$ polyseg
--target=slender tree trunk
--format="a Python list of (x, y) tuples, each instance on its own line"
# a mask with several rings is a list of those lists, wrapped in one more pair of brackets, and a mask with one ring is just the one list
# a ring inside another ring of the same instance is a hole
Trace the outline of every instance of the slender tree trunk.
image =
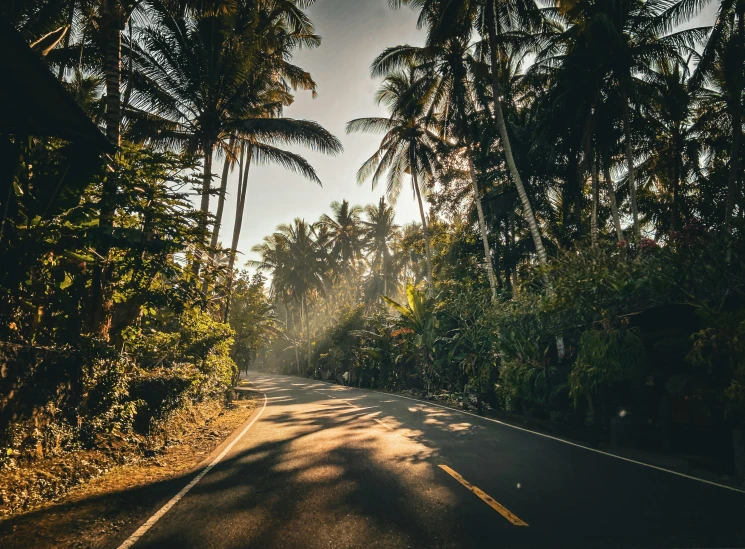
[[(511, 145), (504, 117), (501, 100), (501, 93), (498, 76), (497, 39), (495, 13), (495, 0), (489, 0), (486, 13), (490, 54), (490, 60), (492, 65), (491, 76), (494, 100), (494, 111), (507, 165), (521, 201), (524, 215), (528, 223), (540, 265), (545, 267), (548, 262), (539, 227), (536, 218), (512, 153)], [(556, 342), (559, 359), (564, 357), (564, 344), (562, 336), (557, 336)], [(548, 294), (554, 292), (547, 276), (544, 280)]]
[(432, 257), (430, 243), (430, 237), (422, 199), (419, 187), (416, 166), (416, 159), (413, 144), (410, 148), (411, 161), (410, 164), (411, 168), (412, 182), (417, 199), (422, 222), (425, 244), (427, 271), (427, 277), (429, 288), (429, 293), (434, 292), (433, 279)]
[(596, 158), (595, 160), (594, 156), (591, 160), (592, 170), (592, 206), (591, 229), (591, 239), (593, 248), (598, 246), (598, 234), (599, 230), (598, 225), (598, 213), (599, 191), (599, 181)]
[[(513, 207), (510, 212), (507, 231), (510, 242), (511, 254), (515, 254), (516, 246), (516, 215)], [(513, 295), (519, 291), (519, 284), (517, 268), (517, 259), (515, 259), (512, 266), (512, 275), (513, 279), (512, 286)]]
[[(728, 238), (732, 235), (732, 226), (734, 210), (737, 200), (738, 183), (740, 168), (739, 159), (742, 136), (742, 125), (741, 102), (743, 74), (743, 62), (745, 58), (745, 12), (742, 8), (743, 2), (737, 1), (737, 15), (738, 19), (737, 28), (737, 46), (735, 67), (739, 72), (734, 78), (734, 89), (729, 101), (733, 133), (731, 147), (725, 215), (725, 232)], [(728, 245), (727, 254), (727, 263), (731, 261), (731, 246)]]
[[(112, 245), (110, 233), (112, 229), (116, 207), (118, 180), (116, 162), (115, 160), (103, 182), (102, 188), (99, 225), (102, 236), (98, 249), (100, 263), (94, 272), (92, 283), (92, 301), (94, 305), (92, 329), (104, 338), (108, 340), (108, 327), (111, 317), (111, 305), (106, 296), (105, 288), (108, 266), (108, 258)], [(106, 27), (107, 36), (105, 76), (106, 96), (105, 100), (106, 110), (105, 117), (107, 138), (118, 150), (121, 139), (120, 133), (121, 115), (120, 109), (121, 95), (121, 41), (122, 15), (121, 5), (115, 0), (110, 0), (105, 7), (105, 16), (108, 20)]]
[[(63, 47), (66, 50), (69, 46), (70, 41), (70, 37), (72, 33), (72, 29), (74, 22), (74, 17), (76, 2), (74, 1), (70, 1), (67, 21), (67, 31), (64, 38)], [(66, 67), (64, 60), (60, 65), (58, 72), (58, 79), (61, 83), (63, 81)]]
[(604, 163), (604, 176), (606, 183), (614, 226), (615, 226), (618, 241), (621, 242), (625, 239), (621, 225), (617, 204), (615, 186), (610, 173), (609, 163), (605, 160)]
[(628, 94), (624, 90), (622, 98), (623, 103), (622, 108), (623, 112), (626, 156), (630, 201), (632, 213), (633, 227), (633, 234), (635, 239), (639, 241), (641, 237), (637, 203), (637, 193), (635, 177), (635, 172), (631, 131), (630, 110)]
[(383, 283), (384, 281), (384, 294), (387, 298), (388, 297), (387, 288), (387, 270), (385, 250), (382, 257)]
[[(229, 278), (228, 283), (224, 321), (227, 322), (229, 318), (229, 307), (232, 291), (234, 276), (233, 272), (239, 239), (241, 232), (247, 194), (248, 178), (251, 163), (252, 153), (252, 148), (250, 144), (244, 144), (241, 154), (239, 168), (243, 173), (242, 179), (239, 174), (239, 188), (231, 247), (229, 256), (228, 273)], [(244, 162), (244, 154), (245, 156), (245, 165)]]
[(307, 365), (308, 371), (311, 371), (312, 364), (311, 363), (312, 346), (311, 339), (310, 327), (309, 312), (307, 304), (306, 296), (303, 294), (302, 301), (304, 312), (306, 332), (307, 344)]
[(682, 169), (681, 168), (682, 163), (680, 155), (680, 135), (679, 128), (676, 123), (676, 125), (673, 136), (674, 158), (672, 200), (670, 230), (674, 232), (678, 230), (680, 221), (679, 204), (679, 193), (681, 174)]
[(496, 300), (497, 294), (496, 282), (488, 236), (477, 177), (473, 160), (473, 152), (470, 144), (467, 149), (469, 169), (474, 195), (474, 200), (477, 211), (480, 230), (484, 249), (486, 269), (490, 286), (492, 301)]
[[(226, 191), (232, 158), (234, 154), (235, 139), (235, 135), (231, 135), (223, 167), (220, 189), (218, 195), (218, 205), (210, 245), (209, 257), (210, 261), (214, 260), (216, 253), (216, 248), (219, 240), (219, 236), (224, 209)], [(205, 279), (202, 289), (203, 293), (207, 294), (207, 282)]]
[[(204, 159), (204, 165), (202, 186), (201, 193), (200, 211), (205, 217), (200, 223), (200, 228), (206, 234), (202, 238), (202, 246), (205, 242), (207, 229), (207, 221), (206, 216), (209, 212), (209, 207), (212, 172), (212, 167), (213, 145), (209, 144), (205, 146)], [(192, 271), (195, 278), (199, 275), (201, 263), (201, 254), (204, 252), (195, 248), (194, 253), (194, 258), (192, 266)]]
[(512, 179), (517, 189), (522, 205), (523, 213), (528, 223), (538, 258), (539, 262), (542, 266), (547, 265), (547, 256), (536, 218), (512, 154), (511, 144), (506, 126), (502, 107), (500, 86), (497, 72), (498, 62), (496, 45), (497, 41), (494, 0), (489, 0), (487, 7), (487, 23), (491, 64), (492, 64), (491, 76), (494, 100), (494, 111), (507, 165)]
[(106, 134), (109, 140), (116, 146), (120, 146), (121, 102), (121, 33), (123, 25), (121, 12), (121, 8), (116, 0), (109, 0), (108, 11), (106, 15), (110, 20), (107, 25), (106, 65), (105, 72), (106, 97), (105, 101), (106, 111)]
[[(133, 78), (133, 57), (130, 53), (128, 60), (127, 75), (127, 84), (124, 95), (121, 101), (121, 113), (125, 112), (129, 105), (134, 83)], [(132, 21), (130, 17), (128, 23), (128, 31), (130, 48), (133, 41), (132, 32)]]
[(221, 184), (218, 196), (218, 205), (214, 227), (210, 246), (212, 249), (210, 253), (213, 257), (215, 254), (215, 249), (218, 243), (224, 209), (226, 190), (232, 161), (235, 155), (235, 146), (236, 136), (231, 134), (229, 141), (228, 148), (225, 159), (221, 180)]

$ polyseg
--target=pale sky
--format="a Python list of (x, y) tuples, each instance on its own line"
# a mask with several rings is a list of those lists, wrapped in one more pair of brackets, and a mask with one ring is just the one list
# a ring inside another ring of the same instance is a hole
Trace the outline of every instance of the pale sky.
[[(276, 166), (251, 167), (246, 208), (239, 248), (243, 255), (237, 259), (241, 267), (247, 259), (260, 259), (250, 252), (250, 248), (272, 232), (278, 224), (290, 222), (295, 216), (314, 222), (324, 213), (328, 213), (331, 201), (346, 199), (353, 204), (364, 205), (377, 202), (384, 193), (384, 183), (372, 192), (370, 182), (357, 186), (355, 175), (362, 163), (374, 153), (382, 136), (373, 134), (345, 134), (345, 125), (351, 119), (370, 116), (386, 116), (386, 111), (374, 103), (374, 95), (380, 82), (370, 79), (369, 68), (374, 58), (386, 47), (405, 43), (420, 45), (424, 43), (424, 33), (416, 29), (416, 14), (407, 8), (395, 11), (388, 8), (388, 0), (318, 0), (307, 12), (324, 41), (319, 49), (297, 51), (293, 62), (311, 73), (318, 86), (318, 96), (313, 100), (309, 92), (297, 92), (295, 103), (284, 112), (287, 117), (315, 120), (340, 139), (344, 146), (344, 154), (334, 157), (313, 153), (299, 147), (293, 149), (311, 162), (323, 183), (323, 188)], [(224, 220), (220, 236), (223, 246), (230, 246), (235, 212), (235, 193), (238, 177), (236, 169), (230, 176)], [(418, 207), (406, 188), (399, 198), (396, 208), (396, 220), (400, 225), (419, 218)], [(221, 174), (221, 166), (215, 166), (214, 173)], [(218, 200), (212, 198), (213, 207)]]
[[(276, 166), (251, 166), (247, 202), (239, 248), (243, 254), (237, 262), (242, 267), (248, 259), (260, 259), (249, 250), (273, 231), (278, 224), (290, 222), (295, 216), (313, 222), (328, 211), (331, 201), (346, 199), (353, 204), (364, 205), (377, 202), (384, 193), (384, 183), (373, 192), (369, 183), (357, 186), (355, 175), (362, 163), (374, 153), (382, 136), (373, 134), (345, 134), (345, 125), (351, 119), (370, 116), (387, 116), (385, 109), (376, 105), (373, 98), (380, 82), (370, 79), (369, 68), (374, 58), (386, 47), (401, 44), (422, 45), (425, 33), (416, 28), (416, 13), (407, 8), (392, 11), (388, 6), (388, 0), (318, 0), (307, 12), (324, 41), (319, 49), (297, 51), (293, 62), (311, 73), (318, 86), (318, 97), (313, 100), (309, 92), (298, 92), (295, 103), (284, 112), (287, 117), (315, 120), (340, 139), (344, 146), (344, 153), (336, 157), (323, 156), (300, 148), (292, 149), (305, 156), (313, 165), (323, 183), (323, 188)], [(238, 176), (236, 170), (230, 176), (225, 214), (220, 237), (224, 246), (230, 246), (235, 212), (235, 192)], [(402, 224), (419, 219), (418, 208), (408, 187), (403, 190), (396, 206), (396, 222)], [(712, 1), (687, 26), (710, 25), (713, 21), (718, 2)], [(215, 165), (214, 172), (220, 175), (222, 166)], [(213, 212), (217, 201), (212, 199)]]

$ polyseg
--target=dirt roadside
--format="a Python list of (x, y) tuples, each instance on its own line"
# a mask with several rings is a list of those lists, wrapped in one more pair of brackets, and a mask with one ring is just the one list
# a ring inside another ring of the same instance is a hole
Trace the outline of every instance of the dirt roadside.
[[(193, 473), (229, 436), (251, 416), (257, 401), (246, 391), (239, 392), (247, 397), (234, 401), (232, 407), (192, 410), (191, 415), (202, 416), (190, 426), (184, 426), (164, 449), (151, 457), (141, 457), (122, 465), (115, 465), (99, 476), (70, 490), (63, 496), (51, 502), (39, 503), (21, 513), (12, 515), (0, 521), (0, 546), (4, 549), (24, 548), (45, 549), (58, 549), (69, 548), (82, 549), (106, 547), (124, 531), (134, 530), (138, 524), (145, 520), (154, 507), (161, 505), (182, 488), (186, 477)], [(95, 451), (75, 453), (72, 457), (75, 461), (74, 469), (81, 470), (99, 465)]]

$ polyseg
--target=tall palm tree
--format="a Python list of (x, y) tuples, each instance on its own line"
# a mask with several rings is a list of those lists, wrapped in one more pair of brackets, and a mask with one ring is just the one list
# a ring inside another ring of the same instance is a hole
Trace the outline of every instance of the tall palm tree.
[(737, 202), (738, 187), (742, 179), (742, 169), (740, 165), (743, 134), (743, 93), (745, 89), (745, 0), (721, 0), (710, 36), (692, 78), (692, 85), (697, 86), (711, 81), (713, 77), (718, 82), (729, 119), (731, 134), (729, 157), (729, 170), (727, 184), (727, 195), (724, 215), (725, 231), (728, 235), (732, 234), (733, 213)]
[(378, 149), (363, 165), (356, 174), (359, 185), (372, 176), (372, 188), (376, 187), (380, 179), (387, 171), (387, 183), (386, 194), (390, 202), (395, 202), (402, 188), (404, 174), (410, 174), (412, 187), (418, 203), (425, 241), (427, 266), (427, 280), (431, 292), (433, 288), (432, 255), (428, 227), (421, 194), (426, 190), (426, 184), (431, 181), (438, 165), (437, 154), (438, 137), (432, 130), (432, 120), (428, 114), (429, 98), (425, 96), (418, 96), (413, 88), (415, 79), (412, 69), (395, 71), (386, 77), (376, 97), (378, 104), (384, 103), (389, 108), (390, 118), (371, 117), (352, 120), (347, 125), (347, 133), (358, 132), (386, 132)]
[(395, 223), (395, 214), (392, 206), (386, 203), (385, 197), (381, 197), (378, 205), (369, 205), (365, 208), (366, 220), (362, 222), (365, 236), (367, 250), (373, 276), (382, 281), (382, 295), (388, 295), (389, 280), (395, 283), (395, 275), (393, 267), (392, 246), (398, 227)]
[(351, 206), (347, 200), (340, 202), (332, 202), (330, 206), (333, 217), (323, 213), (318, 223), (319, 227), (325, 228), (325, 243), (329, 248), (330, 252), (340, 263), (338, 268), (342, 276), (357, 272), (358, 267), (362, 259), (364, 243), (363, 238), (363, 228), (361, 222), (362, 206)]
[(641, 182), (648, 187), (656, 187), (657, 194), (649, 197), (649, 209), (655, 209), (656, 231), (662, 233), (679, 231), (681, 225), (681, 217), (688, 218), (682, 210), (690, 210), (686, 205), (686, 198), (690, 190), (690, 183), (701, 174), (700, 161), (702, 154), (701, 138), (693, 121), (694, 108), (698, 99), (698, 90), (689, 86), (686, 67), (671, 63), (665, 63), (656, 68), (651, 81), (653, 86), (646, 98), (649, 104), (643, 107), (645, 129), (642, 146), (648, 156), (638, 167)]
[[(294, 35), (293, 27), (287, 28), (286, 17), (281, 13), (264, 14), (261, 10), (217, 15), (191, 20), (177, 19), (166, 9), (152, 14), (156, 24), (140, 30), (140, 41), (132, 46), (140, 74), (137, 80), (131, 108), (128, 112), (128, 129), (132, 137), (203, 154), (204, 160), (200, 209), (205, 216), (202, 227), (206, 234), (212, 175), (212, 160), (215, 149), (225, 149), (231, 156), (230, 138), (235, 135), (255, 142), (254, 151), (314, 178), (311, 168), (301, 157), (278, 149), (273, 144), (302, 144), (324, 153), (336, 153), (342, 149), (339, 141), (314, 122), (281, 118), (282, 108), (292, 102), (291, 86), (314, 90), (315, 86), (310, 75), (286, 61), (292, 45), (317, 45), (319, 39), (304, 26)], [(195, 261), (194, 273), (198, 273), (199, 262)], [(284, 37), (280, 42), (274, 38), (277, 34)]]
[(323, 292), (330, 274), (325, 252), (316, 240), (314, 226), (297, 217), (292, 224), (280, 225), (275, 233), (260, 246), (254, 247), (254, 251), (262, 254), (262, 261), (249, 263), (261, 270), (271, 270), (273, 291), (283, 293), (301, 304), (301, 321), (305, 326), (305, 333), (307, 345), (307, 359), (309, 369), (311, 364), (312, 348), (308, 305), (312, 294)]
[(506, 163), (512, 180), (516, 187), (522, 206), (524, 216), (529, 226), (538, 259), (541, 265), (547, 265), (547, 256), (536, 217), (512, 151), (511, 141), (505, 119), (498, 71), (500, 44), (510, 41), (503, 35), (514, 32), (529, 32), (540, 26), (542, 18), (537, 6), (533, 0), (467, 0), (457, 1), (425, 0), (389, 0), (389, 4), (395, 8), (403, 4), (407, 4), (421, 8), (420, 25), (427, 25), (430, 30), (427, 43), (433, 44), (458, 34), (468, 36), (474, 27), (481, 35), (488, 49), (491, 66), (490, 72), (492, 87), (493, 112), (498, 130)]
[(637, 196), (637, 191), (633, 121), (640, 116), (638, 110), (632, 107), (641, 103), (645, 81), (653, 78), (654, 67), (669, 64), (685, 65), (688, 57), (697, 55), (695, 48), (706, 36), (707, 28), (692, 28), (673, 31), (676, 25), (696, 11), (701, 3), (696, 0), (681, 0), (657, 4), (638, 0), (612, 0), (605, 2), (593, 0), (578, 0), (561, 2), (561, 10), (568, 27), (558, 38), (564, 43), (567, 55), (581, 51), (585, 63), (596, 71), (596, 77), (601, 79), (607, 99), (616, 104), (623, 132), (626, 166), (626, 180), (628, 185), (634, 237), (639, 240), (641, 233)]
[[(232, 288), (234, 269), (245, 211), (248, 187), (248, 178), (251, 165), (271, 163), (277, 164), (320, 185), (320, 179), (312, 166), (300, 155), (276, 146), (302, 144), (309, 146), (313, 149), (333, 154), (342, 149), (338, 140), (314, 122), (294, 120), (283, 118), (246, 120), (242, 127), (248, 135), (253, 135), (254, 139), (244, 139), (241, 144), (236, 210), (228, 266), (230, 276), (227, 291), (226, 303), (229, 303)], [(224, 315), (226, 322), (229, 316), (229, 308), (226, 307)]]
[(399, 46), (387, 49), (372, 63), (372, 77), (384, 76), (391, 71), (413, 63), (415, 76), (422, 80), (422, 85), (433, 87), (428, 93), (433, 99), (430, 105), (430, 117), (442, 119), (443, 141), (450, 140), (458, 143), (457, 147), (465, 158), (473, 192), (478, 221), (484, 249), (486, 271), (493, 299), (496, 298), (496, 281), (478, 179), (474, 161), (475, 151), (473, 119), (479, 109), (473, 87), (478, 64), (471, 54), (471, 46), (467, 37), (457, 35), (422, 48), (407, 46)]

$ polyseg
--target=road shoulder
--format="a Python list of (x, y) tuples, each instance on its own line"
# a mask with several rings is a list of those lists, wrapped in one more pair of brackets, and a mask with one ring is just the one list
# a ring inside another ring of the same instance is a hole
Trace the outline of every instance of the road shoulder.
[(166, 448), (164, 452), (151, 458), (115, 467), (84, 485), (76, 488), (56, 501), (40, 505), (34, 509), (0, 521), (0, 546), (7, 549), (32, 547), (36, 549), (87, 548), (108, 547), (125, 534), (133, 530), (164, 502), (180, 489), (187, 479), (209, 462), (224, 449), (255, 413), (257, 398), (237, 400), (234, 405), (184, 437), (177, 443)]

